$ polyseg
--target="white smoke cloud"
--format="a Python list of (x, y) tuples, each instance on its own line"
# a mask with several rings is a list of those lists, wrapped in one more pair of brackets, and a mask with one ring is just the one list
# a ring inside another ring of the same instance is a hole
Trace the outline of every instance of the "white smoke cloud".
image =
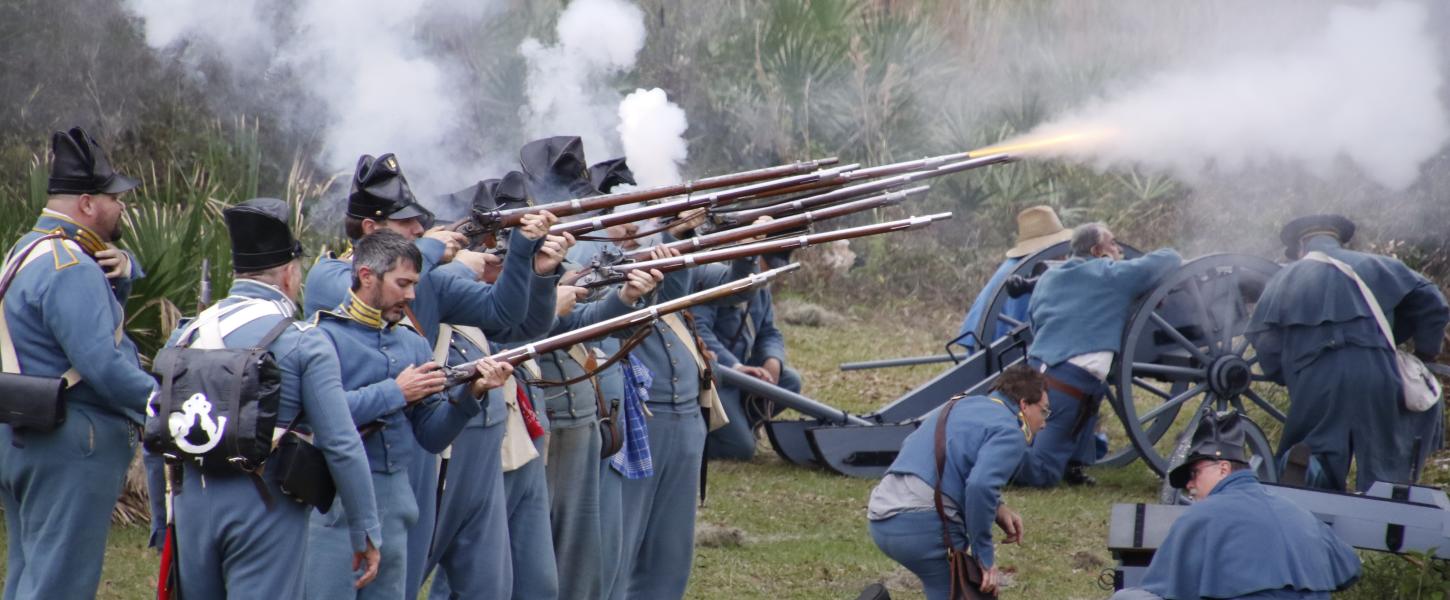
[(1283, 163), (1296, 164), (1318, 175), (1329, 176), (1347, 159), (1380, 185), (1401, 190), (1417, 180), (1420, 165), (1450, 140), (1450, 119), (1438, 94), (1444, 84), (1437, 44), (1429, 31), (1425, 6), (1413, 3), (1393, 2), (1371, 7), (1338, 6), (1330, 10), (1322, 27), (1270, 52), (1248, 52), (1163, 73), (1126, 92), (1106, 96), (1007, 144), (1086, 132), (1106, 134), (1044, 151), (1106, 167), (1132, 164), (1167, 170), (1192, 181), (1211, 173), (1230, 173), (1248, 168)]
[(632, 3), (622, 0), (575, 0), (569, 4), (556, 25), (557, 43), (547, 46), (533, 38), (527, 38), (519, 48), (528, 63), (527, 106), (522, 112), (531, 138), (540, 138), (555, 135), (576, 135), (583, 138), (586, 156), (595, 161), (617, 156), (618, 142), (614, 133), (618, 124), (617, 108), (621, 97), (610, 85), (609, 78), (632, 68), (646, 37), (643, 12)]
[(629, 95), (618, 105), (619, 122), (618, 131), (625, 156), (639, 186), (647, 188), (679, 183), (681, 179), (679, 168), (688, 156), (687, 142), (683, 136), (687, 126), (685, 111), (669, 100), (664, 90), (655, 88), (649, 90), (639, 89)]

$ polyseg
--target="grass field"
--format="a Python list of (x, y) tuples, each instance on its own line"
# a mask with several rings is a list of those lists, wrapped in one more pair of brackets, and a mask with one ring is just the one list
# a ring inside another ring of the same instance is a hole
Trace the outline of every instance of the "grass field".
[[(846, 478), (784, 464), (763, 441), (756, 459), (748, 463), (712, 463), (709, 472), (709, 498), (699, 515), (700, 539), (688, 597), (709, 600), (750, 598), (851, 599), (870, 582), (885, 580), (895, 598), (921, 598), (919, 582), (877, 550), (866, 532), (864, 514), (867, 496), (875, 481)], [(1093, 469), (1100, 484), (1094, 487), (1035, 490), (1008, 488), (1003, 498), (1024, 516), (1026, 543), (998, 548), (999, 563), (1011, 578), (1003, 597), (1039, 599), (1106, 598), (1110, 593), (1097, 584), (1103, 570), (1111, 567), (1111, 557), (1105, 547), (1108, 508), (1112, 503), (1154, 501), (1159, 480), (1139, 462), (1123, 469)], [(887, 314), (861, 314), (826, 327), (785, 326), (792, 365), (802, 372), (807, 395), (852, 411), (869, 411), (937, 373), (938, 366), (843, 373), (836, 369), (839, 362), (936, 353), (956, 324), (954, 315)], [(115, 527), (112, 531), (99, 599), (134, 599), (147, 597), (155, 582), (155, 556), (145, 549), (145, 527)], [(1420, 595), (1382, 594), (1360, 589), (1336, 598), (1436, 598), (1433, 588)], [(1373, 557), (1377, 569), (1404, 580), (1405, 563), (1391, 557)], [(1432, 478), (1450, 482), (1450, 466), (1434, 464)]]

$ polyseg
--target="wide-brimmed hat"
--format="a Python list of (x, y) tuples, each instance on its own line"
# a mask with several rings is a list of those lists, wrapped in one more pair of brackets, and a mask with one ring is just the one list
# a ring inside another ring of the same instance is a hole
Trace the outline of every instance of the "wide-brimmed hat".
[(1285, 246), (1285, 256), (1292, 260), (1298, 260), (1300, 253), (1300, 243), (1303, 238), (1311, 234), (1322, 233), (1333, 235), (1344, 245), (1352, 239), (1356, 229), (1355, 224), (1344, 216), (1335, 214), (1317, 214), (1304, 216), (1292, 220), (1281, 229), (1280, 240)]
[(1063, 226), (1058, 216), (1050, 206), (1041, 205), (1027, 208), (1017, 214), (1018, 231), (1015, 245), (1005, 253), (1007, 258), (1021, 258), (1035, 253), (1058, 243), (1069, 240), (1073, 232)]

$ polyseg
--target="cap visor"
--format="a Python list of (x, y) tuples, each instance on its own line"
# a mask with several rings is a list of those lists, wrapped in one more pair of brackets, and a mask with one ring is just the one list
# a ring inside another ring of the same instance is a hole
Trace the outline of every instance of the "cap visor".
[(140, 185), (139, 181), (120, 174), (116, 173), (104, 188), (98, 192), (111, 195), (118, 195), (132, 190), (136, 188)]
[(387, 216), (387, 219), (396, 220), (403, 220), (407, 219), (425, 217), (431, 214), (417, 204), (413, 204), (409, 204)]

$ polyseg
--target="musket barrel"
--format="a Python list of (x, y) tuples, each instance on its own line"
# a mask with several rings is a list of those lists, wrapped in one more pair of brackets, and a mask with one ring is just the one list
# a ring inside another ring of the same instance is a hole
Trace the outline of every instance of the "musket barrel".
[[(930, 187), (923, 185), (805, 212), (762, 223), (748, 225), (665, 244), (664, 247), (683, 251), (695, 251), (747, 239), (760, 235), (766, 235), (810, 225), (817, 222), (885, 206), (894, 205), (910, 197), (924, 194)], [(653, 248), (647, 247), (634, 250), (625, 255), (627, 259), (643, 260), (652, 252)]]
[[(489, 359), (517, 366), (527, 360), (624, 329), (648, 323), (666, 315), (678, 312), (699, 304), (711, 302), (735, 295), (768, 282), (800, 267), (794, 263), (779, 268), (766, 271), (626, 314), (518, 347), (512, 348), (490, 355)], [(446, 386), (451, 387), (476, 379), (478, 374), (473, 362), (446, 368), (447, 375)]]
[(664, 272), (673, 271), (698, 265), (725, 261), (802, 248), (823, 243), (920, 228), (936, 221), (952, 218), (952, 213), (939, 213), (930, 215), (820, 233), (789, 237), (693, 253), (675, 257), (614, 265), (601, 269), (610, 275), (580, 285), (591, 289), (618, 282), (625, 273), (639, 269), (658, 269)]

